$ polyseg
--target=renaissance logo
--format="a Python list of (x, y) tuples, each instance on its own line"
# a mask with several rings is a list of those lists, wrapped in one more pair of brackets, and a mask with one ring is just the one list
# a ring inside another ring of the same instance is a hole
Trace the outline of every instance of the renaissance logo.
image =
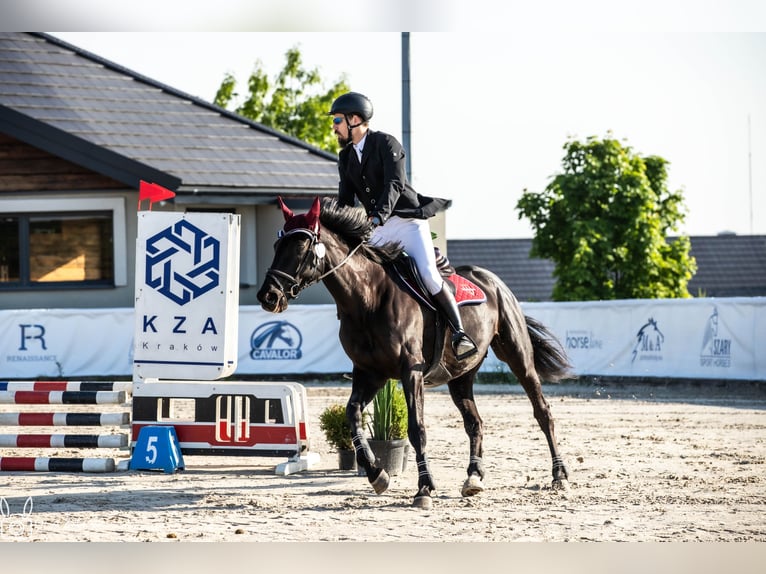
[(632, 357), (631, 362), (634, 362), (637, 357), (639, 361), (663, 361), (662, 349), (664, 344), (664, 336), (658, 326), (658, 322), (652, 318), (649, 318), (646, 324), (641, 327), (636, 335), (636, 343), (632, 352)]
[(57, 363), (57, 354), (48, 352), (46, 337), (46, 329), (44, 325), (40, 324), (19, 324), (20, 343), (17, 350), (22, 354), (6, 355), (5, 360), (8, 362), (50, 362)]
[(286, 321), (271, 321), (262, 324), (255, 329), (250, 337), (251, 347), (250, 357), (254, 360), (296, 360), (302, 358), (302, 334), (295, 326)]
[(146, 240), (146, 261), (145, 281), (147, 285), (179, 305), (184, 305), (190, 301), (199, 297), (219, 285), (220, 265), (220, 242), (214, 237), (185, 220), (181, 220)]
[(721, 337), (719, 322), (719, 317), (717, 307), (713, 307), (713, 312), (708, 319), (703, 336), (700, 357), (700, 364), (704, 367), (722, 367), (729, 368), (731, 365), (731, 359), (732, 339)]

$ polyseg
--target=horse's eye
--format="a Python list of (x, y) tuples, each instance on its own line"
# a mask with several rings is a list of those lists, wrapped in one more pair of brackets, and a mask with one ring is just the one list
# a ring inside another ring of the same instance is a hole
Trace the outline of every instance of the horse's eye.
[(280, 239), (285, 235), (284, 230), (279, 230), (277, 233), (277, 237)]

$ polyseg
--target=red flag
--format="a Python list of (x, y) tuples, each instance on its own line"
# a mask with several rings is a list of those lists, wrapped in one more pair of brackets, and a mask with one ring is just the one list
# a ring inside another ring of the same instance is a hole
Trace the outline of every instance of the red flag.
[(174, 192), (155, 183), (149, 183), (142, 180), (140, 182), (138, 206), (140, 210), (141, 201), (149, 198), (150, 205), (149, 209), (151, 210), (152, 203), (159, 201), (176, 197)]

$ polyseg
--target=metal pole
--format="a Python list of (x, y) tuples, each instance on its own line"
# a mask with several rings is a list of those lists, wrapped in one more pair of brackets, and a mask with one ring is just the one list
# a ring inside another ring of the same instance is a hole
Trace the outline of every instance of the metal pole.
[(410, 89), (410, 44), (409, 32), (402, 32), (401, 38), (402, 78), (402, 123), (403, 145), (406, 155), (406, 172), (408, 180), (412, 183), (412, 157), (411, 134), (411, 112)]
[(752, 183), (752, 164), (751, 141), (751, 131), (750, 114), (748, 114), (748, 173), (749, 185), (750, 221), (750, 232), (751, 236), (754, 232), (753, 223), (753, 206)]

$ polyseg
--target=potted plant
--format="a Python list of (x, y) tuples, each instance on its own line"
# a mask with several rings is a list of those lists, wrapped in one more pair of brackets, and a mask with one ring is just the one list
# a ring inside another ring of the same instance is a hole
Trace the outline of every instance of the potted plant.
[(386, 469), (389, 475), (395, 475), (405, 470), (409, 444), (407, 439), (408, 419), (408, 413), (406, 401), (403, 390), (395, 379), (389, 379), (384, 387), (375, 395), (372, 405), (373, 409), (370, 446), (376, 457), (376, 464)]
[[(320, 428), (323, 431), (327, 441), (338, 453), (339, 468), (342, 470), (353, 470), (356, 466), (355, 452), (353, 447), (352, 438), (346, 415), (346, 407), (341, 404), (335, 404), (328, 406), (319, 416)], [(363, 425), (367, 422), (368, 415), (363, 411)]]

